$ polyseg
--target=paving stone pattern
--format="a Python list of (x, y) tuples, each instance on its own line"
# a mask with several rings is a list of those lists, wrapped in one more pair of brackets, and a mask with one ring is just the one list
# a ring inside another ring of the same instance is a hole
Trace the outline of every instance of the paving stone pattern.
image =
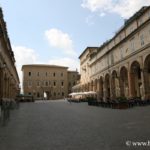
[[(0, 150), (125, 150), (127, 149), (131, 150), (135, 147), (126, 147), (126, 140), (137, 141), (145, 141), (150, 140), (150, 106), (142, 107), (138, 107), (130, 109), (125, 110), (121, 110), (91, 106), (88, 106), (87, 103), (69, 103), (65, 101), (54, 101), (50, 102), (46, 102), (24, 103), (21, 104), (19, 109), (11, 111), (11, 116), (9, 121), (7, 125), (0, 127)], [(150, 149), (150, 147), (136, 147), (136, 149)]]

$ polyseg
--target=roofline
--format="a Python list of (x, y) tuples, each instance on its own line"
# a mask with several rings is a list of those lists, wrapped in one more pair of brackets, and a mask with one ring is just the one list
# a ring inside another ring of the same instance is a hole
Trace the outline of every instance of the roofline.
[(47, 67), (56, 68), (54, 67), (58, 68), (61, 68), (68, 69), (68, 67), (64, 66), (53, 65), (43, 64), (30, 64), (26, 65), (23, 65), (22, 67), (22, 71), (24, 67)]
[(87, 50), (91, 48), (95, 48), (98, 49), (100, 47), (86, 47), (86, 49), (80, 54), (79, 59), (80, 59)]
[(68, 70), (68, 73), (77, 72), (78, 74), (78, 71), (74, 70)]
[(99, 50), (100, 50), (107, 45), (113, 40), (124, 30), (126, 29), (124, 28), (126, 28), (134, 21), (138, 18), (150, 8), (150, 6), (143, 6), (142, 8), (135, 13), (128, 19), (124, 22), (123, 26), (121, 26), (113, 37), (106, 41), (101, 45), (100, 44)]
[(106, 41), (102, 44), (101, 43), (100, 47), (88, 47), (83, 51), (79, 57), (79, 60), (81, 58), (84, 53), (89, 49), (87, 48), (98, 48), (98, 50), (100, 50), (108, 44), (118, 36), (121, 32), (122, 31), (129, 26), (132, 22), (138, 18), (150, 8), (150, 6), (142, 6), (144, 7), (140, 7), (142, 8), (135, 13), (128, 19), (127, 19), (122, 27), (120, 27), (120, 28), (113, 37)]

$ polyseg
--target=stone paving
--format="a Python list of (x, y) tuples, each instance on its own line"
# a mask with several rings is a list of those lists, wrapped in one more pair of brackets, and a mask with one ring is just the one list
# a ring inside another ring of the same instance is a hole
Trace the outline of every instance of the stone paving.
[(150, 106), (142, 107), (136, 107), (131, 109), (121, 110), (89, 106), (85, 103), (70, 103), (63, 101), (42, 102), (28, 103), (22, 103), (19, 109), (11, 111), (11, 116), (9, 121), (7, 125), (0, 127), (0, 150), (123, 150), (130, 149), (128, 150), (136, 149), (141, 150), (146, 149), (150, 149), (150, 146), (127, 146), (125, 141), (146, 141), (150, 140)]

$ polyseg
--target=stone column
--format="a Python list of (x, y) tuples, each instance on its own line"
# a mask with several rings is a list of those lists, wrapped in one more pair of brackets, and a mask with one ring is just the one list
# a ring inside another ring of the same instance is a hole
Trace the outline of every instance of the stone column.
[(106, 101), (106, 95), (107, 97), (106, 92), (106, 86), (104, 81), (103, 86), (103, 101)]
[(104, 96), (103, 89), (103, 82), (101, 80), (99, 84), (100, 86), (100, 98), (103, 99), (103, 94)]
[(109, 82), (110, 94), (110, 95), (109, 99), (112, 100), (112, 94), (113, 96), (112, 91), (112, 86), (111, 81), (112, 83), (112, 78), (110, 74)]
[(114, 98), (119, 97), (120, 97), (120, 86), (119, 82), (120, 78), (118, 75), (117, 78), (115, 80), (115, 95), (116, 97)]
[(91, 82), (89, 82), (89, 91), (91, 91)]
[(97, 80), (95, 80), (94, 89), (95, 92), (97, 92)]
[(134, 85), (134, 74), (129, 71), (128, 72), (128, 78), (129, 92), (129, 96), (130, 98), (135, 96)]
[(9, 78), (7, 76), (6, 85), (6, 98), (9, 98)]
[(3, 98), (6, 98), (6, 93), (7, 83), (7, 79), (5, 75), (4, 74), (3, 87)]
[(110, 77), (110, 98), (112, 101), (115, 97), (115, 77), (111, 76)]
[(0, 67), (0, 100), (2, 97), (2, 87), (3, 89), (2, 84), (2, 78), (3, 80), (2, 73), (2, 69)]
[(4, 84), (5, 80), (4, 77), (4, 73), (2, 69), (2, 78), (1, 82), (2, 88), (2, 98), (6, 97), (5, 96), (5, 92), (4, 94), (5, 90), (5, 82)]
[(150, 94), (148, 90), (148, 89), (150, 85), (147, 84), (150, 84), (148, 80), (148, 70), (145, 68), (143, 68), (141, 73), (141, 77), (142, 87), (141, 86), (142, 89), (141, 90), (143, 93), (144, 94), (140, 96), (142, 96), (142, 100), (149, 98), (148, 95)]
[(97, 94), (97, 100), (100, 100), (100, 79), (98, 79), (97, 82), (97, 92), (96, 90)]
[(95, 82), (96, 81), (93, 81), (93, 86), (92, 91), (95, 91), (95, 85), (96, 87)]
[(10, 96), (10, 78), (8, 78), (8, 98), (12, 98)]

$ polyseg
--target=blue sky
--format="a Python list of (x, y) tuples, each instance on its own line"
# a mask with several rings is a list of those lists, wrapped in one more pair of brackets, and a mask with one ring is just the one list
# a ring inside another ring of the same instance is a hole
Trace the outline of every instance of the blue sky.
[(125, 19), (129, 18), (130, 16), (143, 6), (150, 4), (150, 0), (83, 0), (19, 0), (10, 0), (12, 1), (1, 0), (0, 3), (4, 14), (4, 18), (7, 23), (8, 33), (10, 38), (11, 44), (15, 54), (17, 68), (21, 77), (21, 66), (24, 64), (38, 63), (42, 63), (62, 65), (68, 66), (72, 70), (79, 68), (79, 62), (78, 57), (83, 51), (87, 46), (100, 46), (104, 42), (112, 37), (115, 33), (123, 24)]

